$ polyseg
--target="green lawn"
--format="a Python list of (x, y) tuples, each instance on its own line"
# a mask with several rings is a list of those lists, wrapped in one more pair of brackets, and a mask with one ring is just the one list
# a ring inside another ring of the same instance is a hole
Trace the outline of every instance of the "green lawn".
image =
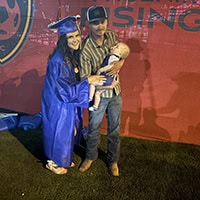
[(48, 200), (52, 199), (59, 200), (166, 200), (190, 200), (200, 199), (200, 146), (185, 144), (171, 143), (156, 141), (151, 141), (133, 138), (121, 137), (121, 156), (119, 164), (121, 177), (113, 177), (108, 174), (104, 153), (106, 149), (106, 136), (102, 134), (102, 140), (99, 153), (99, 159), (93, 163), (92, 167), (87, 172), (83, 173), (79, 172), (78, 168), (84, 156), (84, 147), (75, 147), (74, 160), (76, 164), (75, 168), (71, 168), (66, 175), (56, 175), (45, 169), (44, 164), (45, 158), (43, 154), (42, 139), (42, 129), (37, 129), (26, 132), (19, 128), (8, 131), (4, 131), (0, 132), (0, 158), (1, 162), (0, 167), (0, 199), (11, 200), (25, 199), (30, 200), (39, 200), (43, 199)]

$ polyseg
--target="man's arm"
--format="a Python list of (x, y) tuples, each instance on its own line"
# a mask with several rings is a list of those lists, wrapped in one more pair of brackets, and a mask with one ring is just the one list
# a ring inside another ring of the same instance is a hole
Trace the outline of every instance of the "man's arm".
[(115, 75), (113, 79), (112, 84), (108, 86), (96, 86), (96, 89), (99, 90), (113, 89), (119, 82), (119, 75)]
[(89, 58), (82, 54), (81, 53), (79, 58), (80, 60), (80, 64), (79, 71), (81, 79), (85, 78), (91, 75), (92, 72), (91, 71), (92, 68), (91, 65)]
[(118, 74), (124, 63), (124, 59), (122, 59), (122, 60), (114, 62), (113, 61), (113, 66), (107, 74), (109, 76), (113, 76)]
[(97, 75), (101, 74), (103, 72), (109, 71), (111, 68), (112, 70), (113, 64), (108, 64), (110, 65), (107, 65), (101, 68), (97, 71)]

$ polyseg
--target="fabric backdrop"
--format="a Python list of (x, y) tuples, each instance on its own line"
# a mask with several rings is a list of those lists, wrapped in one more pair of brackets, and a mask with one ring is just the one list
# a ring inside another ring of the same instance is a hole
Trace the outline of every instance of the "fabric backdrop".
[[(120, 77), (122, 88), (123, 103), (121, 127), (121, 135), (150, 139), (154, 139), (189, 143), (200, 145), (200, 111), (199, 107), (200, 99), (200, 68), (199, 64), (200, 32), (200, 0), (184, 0), (180, 1), (166, 0), (161, 1), (157, 0), (89, 0), (85, 1), (71, 0), (57, 0), (51, 1), (39, 0), (35, 1), (31, 0), (24, 1), (16, 0), (11, 1), (1, 0), (0, 6), (0, 107), (26, 113), (35, 113), (40, 112), (40, 105), (41, 89), (45, 73), (48, 56), (56, 45), (57, 37), (56, 31), (48, 30), (46, 25), (64, 16), (81, 14), (80, 24), (83, 38), (88, 34), (88, 26), (86, 22), (86, 11), (89, 6), (99, 4), (105, 6), (109, 14), (109, 27), (117, 32), (120, 41), (126, 42), (131, 47), (131, 52), (124, 65), (120, 73)], [(103, 132), (106, 132), (106, 119), (102, 126)], [(87, 125), (87, 112), (86, 110), (85, 122)]]

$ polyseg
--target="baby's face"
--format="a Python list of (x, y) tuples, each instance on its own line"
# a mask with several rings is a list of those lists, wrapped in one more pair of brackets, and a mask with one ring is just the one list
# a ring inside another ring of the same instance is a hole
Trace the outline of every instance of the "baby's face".
[(121, 52), (122, 50), (120, 45), (118, 44), (114, 46), (111, 48), (111, 53), (115, 54), (116, 55), (121, 56)]

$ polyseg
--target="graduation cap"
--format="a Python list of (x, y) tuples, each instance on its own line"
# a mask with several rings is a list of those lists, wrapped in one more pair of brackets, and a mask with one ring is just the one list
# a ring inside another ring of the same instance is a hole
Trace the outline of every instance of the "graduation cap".
[(48, 28), (51, 29), (58, 29), (59, 34), (62, 35), (63, 35), (67, 33), (74, 32), (78, 30), (80, 30), (78, 24), (77, 25), (77, 20), (80, 19), (80, 15), (75, 15), (77, 16), (68, 16), (56, 22), (54, 22), (48, 25)]

